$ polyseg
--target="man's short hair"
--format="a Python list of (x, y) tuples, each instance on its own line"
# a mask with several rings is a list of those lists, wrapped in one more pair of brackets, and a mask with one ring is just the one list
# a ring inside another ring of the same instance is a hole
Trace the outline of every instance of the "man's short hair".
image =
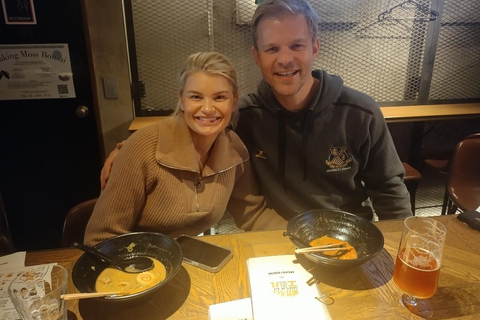
[(317, 34), (318, 16), (310, 4), (304, 0), (266, 0), (257, 7), (252, 19), (252, 35), (254, 46), (257, 49), (258, 34), (257, 29), (259, 23), (263, 18), (268, 16), (279, 17), (286, 14), (291, 15), (301, 15), (305, 17), (308, 28), (312, 37), (312, 41), (316, 40)]

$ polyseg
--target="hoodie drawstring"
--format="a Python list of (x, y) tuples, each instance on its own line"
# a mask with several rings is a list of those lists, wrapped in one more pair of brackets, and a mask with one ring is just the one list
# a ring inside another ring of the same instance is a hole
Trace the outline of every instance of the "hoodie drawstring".
[[(285, 194), (287, 191), (285, 181), (286, 155), (286, 120), (284, 111), (280, 109), (277, 110), (278, 128), (278, 176), (280, 177), (280, 181), (284, 188)], [(308, 173), (307, 159), (308, 141), (309, 136), (313, 129), (313, 109), (308, 109), (304, 114), (302, 125), (302, 129), (301, 164), (301, 168), (303, 171), (303, 180), (305, 181), (307, 177)]]
[(308, 172), (307, 163), (307, 153), (308, 139), (310, 134), (311, 134), (313, 127), (313, 110), (309, 109), (305, 115), (302, 134), (302, 160), (303, 178), (304, 182), (306, 180)]
[(285, 180), (284, 182), (285, 174), (285, 163), (286, 141), (286, 129), (285, 118), (283, 113), (281, 109), (277, 109), (278, 129), (278, 144), (279, 142), (278, 149), (278, 166), (280, 181), (284, 188), (286, 194)]

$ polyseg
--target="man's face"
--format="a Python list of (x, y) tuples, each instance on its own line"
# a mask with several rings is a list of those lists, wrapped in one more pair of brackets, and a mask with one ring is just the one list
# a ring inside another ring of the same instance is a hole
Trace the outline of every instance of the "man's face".
[(313, 84), (313, 78), (311, 74), (312, 65), (318, 54), (319, 48), (319, 43), (316, 39), (312, 44), (312, 37), (309, 31), (305, 18), (301, 15), (284, 15), (280, 17), (264, 17), (259, 23), (257, 27), (258, 36), (257, 45), (258, 49), (252, 48), (256, 64), (260, 67), (263, 76), (272, 88), (278, 100), (289, 97), (295, 97), (297, 101), (304, 99), (308, 94)]

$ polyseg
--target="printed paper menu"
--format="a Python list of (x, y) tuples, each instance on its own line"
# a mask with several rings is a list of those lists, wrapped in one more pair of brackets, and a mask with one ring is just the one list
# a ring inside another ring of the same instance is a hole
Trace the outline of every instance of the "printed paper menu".
[(294, 255), (281, 255), (253, 258), (247, 259), (247, 267), (250, 286), (253, 314), (254, 320), (329, 320), (331, 318), (326, 305), (316, 299), (320, 294), (319, 288), (316, 284), (309, 286), (306, 282), (313, 276), (305, 270), (299, 263), (293, 263), (296, 259)]
[(0, 320), (18, 320), (20, 318), (9, 296), (8, 291), (9, 286), (14, 279), (19, 275), (23, 275), (32, 281), (28, 281), (28, 286), (18, 288), (18, 294), (26, 296), (41, 295), (43, 288), (40, 281), (35, 281), (42, 276), (47, 276), (51, 271), (53, 264), (40, 265), (27, 267), (24, 266), (25, 252), (18, 252), (8, 256), (0, 257)]

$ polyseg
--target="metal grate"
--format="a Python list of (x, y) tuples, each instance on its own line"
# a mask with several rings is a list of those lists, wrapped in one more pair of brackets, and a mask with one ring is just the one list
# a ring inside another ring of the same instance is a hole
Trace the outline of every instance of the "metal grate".
[(469, 0), (445, 0), (440, 31), (430, 94), (430, 99), (438, 100), (447, 99), (452, 99), (475, 98), (480, 96), (480, 83), (478, 76), (480, 69), (480, 2)]
[(319, 35), (321, 44), (321, 51), (316, 66), (334, 74), (341, 75), (346, 85), (367, 93), (379, 101), (393, 101), (416, 100), (419, 87), (420, 67), (423, 57), (425, 38), (430, 16), (429, 1), (421, 1), (422, 10), (415, 5), (410, 5), (400, 1), (369, 0), (371, 1), (333, 2), (319, 1), (314, 4), (320, 17)]
[[(480, 72), (480, 49), (479, 32), (480, 2), (468, 0), (359, 0), (346, 1), (324, 0), (310, 0), (319, 17), (320, 54), (314, 66), (342, 77), (346, 85), (367, 93), (380, 102), (409, 101), (413, 104), (420, 100), (422, 82), (431, 80), (431, 92), (425, 91), (424, 99), (446, 100), (480, 97), (480, 82), (475, 80), (475, 75)], [(252, 58), (251, 49), (250, 21), (256, 7), (254, 0), (191, 0), (187, 1), (131, 0), (131, 7), (139, 80), (145, 82), (145, 96), (141, 100), (141, 107), (136, 106), (137, 110), (172, 110), (177, 103), (177, 75), (188, 54), (200, 51), (220, 51), (230, 58), (238, 70), (240, 93), (247, 93), (254, 90), (261, 75)], [(436, 48), (437, 40), (432, 29), (435, 25), (439, 30), (438, 49), (434, 70), (424, 57), (432, 58), (424, 52)], [(439, 8), (444, 11), (435, 11), (430, 8)]]
[(141, 0), (132, 2), (133, 18), (139, 81), (145, 81), (145, 96), (141, 101), (141, 108), (145, 110), (174, 109), (177, 97), (177, 75), (189, 54), (200, 51), (209, 51), (209, 45), (208, 24), (206, 23), (207, 9), (205, 1), (178, 1)]

